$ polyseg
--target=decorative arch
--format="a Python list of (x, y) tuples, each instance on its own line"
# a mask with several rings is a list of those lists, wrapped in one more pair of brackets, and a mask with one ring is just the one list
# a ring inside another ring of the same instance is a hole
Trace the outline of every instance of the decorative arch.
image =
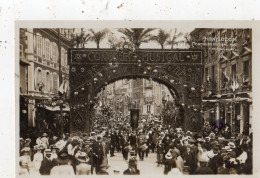
[(70, 95), (71, 103), (71, 132), (90, 132), (89, 128), (91, 117), (90, 112), (93, 106), (95, 97), (102, 87), (103, 87), (109, 83), (126, 78), (145, 78), (154, 80), (167, 86), (172, 94), (175, 93), (179, 102), (183, 107), (185, 113), (183, 126), (187, 130), (198, 131), (201, 129), (203, 122), (200, 111), (201, 103), (201, 94), (203, 74), (203, 56), (201, 50), (168, 50), (146, 49), (133, 51), (129, 50), (97, 49), (70, 49), (68, 52), (68, 56), (70, 68), (70, 87), (71, 91)]

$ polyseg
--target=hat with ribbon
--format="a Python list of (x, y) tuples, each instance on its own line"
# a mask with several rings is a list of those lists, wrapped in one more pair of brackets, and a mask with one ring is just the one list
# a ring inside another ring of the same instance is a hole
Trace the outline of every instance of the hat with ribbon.
[(75, 158), (80, 162), (84, 163), (88, 162), (87, 155), (85, 152), (80, 151), (75, 154)]
[(168, 152), (165, 156), (166, 159), (172, 159), (173, 158), (171, 152)]
[(51, 149), (45, 149), (45, 153), (47, 154), (51, 154), (52, 153)]

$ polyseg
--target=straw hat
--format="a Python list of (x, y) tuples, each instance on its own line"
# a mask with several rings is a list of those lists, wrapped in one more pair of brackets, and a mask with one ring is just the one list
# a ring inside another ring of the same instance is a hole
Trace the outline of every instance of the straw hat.
[(85, 152), (82, 152), (80, 151), (76, 153), (75, 158), (80, 162), (84, 163), (88, 162), (87, 155)]
[(34, 150), (38, 150), (36, 151), (41, 150), (43, 149), (43, 147), (39, 145), (35, 145), (34, 148)]
[(236, 147), (234, 142), (229, 142), (228, 145), (229, 146), (232, 148), (235, 148)]
[(26, 138), (25, 141), (26, 143), (30, 143), (31, 141), (31, 139), (30, 138)]
[(47, 154), (51, 154), (52, 153), (51, 149), (45, 149), (45, 153)]
[(166, 159), (172, 159), (173, 158), (171, 152), (168, 152), (165, 156)]
[(25, 147), (20, 151), (23, 152), (29, 152), (30, 150), (30, 148), (29, 147)]
[(66, 150), (62, 150), (64, 151), (59, 152), (57, 160), (57, 162), (62, 164), (66, 164), (70, 161), (69, 158), (68, 152)]
[(43, 137), (47, 137), (49, 135), (47, 133), (43, 133), (42, 135)]

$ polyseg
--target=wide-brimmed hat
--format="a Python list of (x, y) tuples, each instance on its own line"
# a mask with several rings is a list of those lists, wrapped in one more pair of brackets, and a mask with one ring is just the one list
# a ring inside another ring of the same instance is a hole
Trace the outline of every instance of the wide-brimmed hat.
[(43, 147), (39, 145), (35, 145), (34, 148), (34, 150), (43, 150)]
[(75, 155), (75, 158), (80, 162), (84, 163), (88, 161), (87, 158), (87, 154), (84, 152), (79, 151), (79, 153), (78, 151)]
[(30, 138), (26, 138), (25, 141), (26, 143), (30, 143), (31, 141), (31, 139)]
[(228, 145), (229, 146), (232, 148), (235, 148), (236, 147), (234, 142), (229, 142)]
[(45, 153), (47, 154), (51, 154), (52, 153), (51, 149), (45, 149)]
[(197, 142), (193, 139), (188, 139), (188, 142), (190, 143), (194, 143)]
[(66, 150), (62, 150), (64, 151), (59, 152), (57, 160), (57, 162), (62, 164), (66, 164), (70, 161), (68, 153)]
[(132, 157), (131, 159), (130, 157), (128, 164), (131, 165), (137, 165), (137, 161), (136, 157)]
[(22, 153), (25, 152), (29, 152), (30, 150), (30, 148), (29, 147), (25, 147), (24, 148), (23, 147), (21, 151)]
[(197, 141), (200, 142), (205, 142), (205, 140), (201, 138), (198, 138)]
[(47, 137), (49, 135), (47, 133), (43, 133), (42, 135), (43, 137)]
[(207, 140), (210, 141), (212, 139), (209, 137), (205, 137), (206, 142)]
[(172, 159), (173, 158), (171, 152), (168, 152), (165, 156), (166, 159)]

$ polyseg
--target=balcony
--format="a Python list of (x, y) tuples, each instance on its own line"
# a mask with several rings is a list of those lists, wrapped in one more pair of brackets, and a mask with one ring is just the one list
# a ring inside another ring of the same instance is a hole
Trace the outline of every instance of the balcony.
[(145, 103), (152, 103), (153, 101), (153, 97), (145, 97), (144, 100)]

